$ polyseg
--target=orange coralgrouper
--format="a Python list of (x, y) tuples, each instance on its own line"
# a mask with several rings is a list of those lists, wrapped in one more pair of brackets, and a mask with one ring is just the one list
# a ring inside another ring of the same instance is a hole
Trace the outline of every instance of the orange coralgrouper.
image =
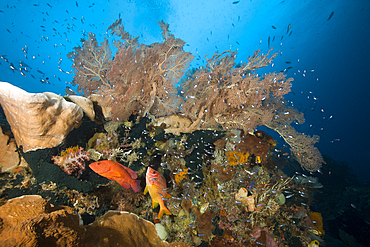
[(130, 185), (135, 193), (140, 191), (140, 180), (134, 180), (137, 178), (137, 174), (132, 170), (120, 164), (120, 163), (108, 160), (104, 160), (102, 161), (98, 161), (90, 164), (89, 166), (92, 170), (98, 174), (111, 180), (113, 180), (117, 182), (126, 189), (130, 189)]
[(160, 210), (158, 214), (158, 219), (159, 219), (165, 214), (171, 215), (171, 213), (166, 207), (164, 204), (164, 198), (168, 199), (172, 196), (167, 193), (167, 186), (166, 181), (162, 174), (161, 174), (155, 170), (150, 167), (149, 166), (146, 175), (146, 185), (144, 193), (145, 195), (149, 190), (149, 193), (152, 199), (152, 207), (154, 208), (158, 206), (159, 203), (160, 207)]

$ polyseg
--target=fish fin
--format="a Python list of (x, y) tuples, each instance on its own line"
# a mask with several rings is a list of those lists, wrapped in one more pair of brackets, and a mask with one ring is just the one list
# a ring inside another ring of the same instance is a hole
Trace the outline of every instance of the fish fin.
[(144, 196), (148, 191), (148, 186), (147, 184), (144, 191)]
[(140, 182), (142, 181), (138, 180), (133, 180), (131, 184), (131, 188), (132, 188), (134, 192), (139, 192), (140, 190)]
[(157, 207), (159, 204), (158, 202), (154, 202), (153, 198), (152, 200), (152, 207), (153, 209)]
[(129, 174), (132, 179), (136, 179), (137, 178), (137, 174), (131, 169), (122, 165), (122, 166)]
[(122, 186), (126, 189), (130, 189), (130, 184), (126, 183), (122, 183), (121, 186)]
[(119, 179), (116, 180), (123, 188), (128, 189), (130, 188), (130, 184), (123, 181)]
[(159, 219), (164, 215), (162, 214), (172, 215), (172, 213), (163, 205), (161, 205), (160, 210), (158, 214), (158, 219)]
[(167, 199), (171, 198), (173, 196), (167, 193), (165, 197)]
[(115, 178), (122, 178), (123, 177), (121, 173), (117, 172), (111, 170), (109, 173), (109, 176), (114, 179)]

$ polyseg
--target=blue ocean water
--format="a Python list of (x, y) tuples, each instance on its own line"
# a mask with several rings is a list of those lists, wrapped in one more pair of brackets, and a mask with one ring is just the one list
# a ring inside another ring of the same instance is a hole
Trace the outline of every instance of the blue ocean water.
[(295, 107), (305, 113), (306, 123), (297, 127), (300, 132), (319, 135), (321, 139), (317, 146), (322, 153), (330, 156), (335, 160), (347, 162), (360, 179), (368, 180), (370, 173), (370, 152), (369, 148), (370, 132), (368, 128), (370, 108), (368, 101), (370, 64), (368, 60), (370, 53), (369, 43), (370, 35), (370, 2), (366, 0), (351, 1), (333, 0), (311, 1), (275, 0), (263, 1), (248, 0), (170, 1), (111, 0), (103, 1), (22, 1), (0, 1), (0, 29), (1, 33), (0, 44), (0, 80), (9, 82), (29, 92), (39, 92), (50, 91), (64, 95), (66, 86), (70, 86), (73, 76), (71, 68), (72, 62), (66, 57), (73, 47), (78, 46), (83, 33), (94, 32), (100, 42), (106, 34), (107, 27), (120, 17), (125, 28), (134, 36), (139, 36), (139, 41), (145, 44), (161, 41), (161, 33), (158, 21), (163, 20), (170, 25), (170, 30), (175, 36), (184, 40), (188, 45), (185, 49), (196, 55), (192, 65), (197, 66), (204, 64), (204, 55), (211, 56), (215, 51), (238, 50), (238, 61), (244, 61), (257, 49), (267, 52), (271, 46), (280, 54), (274, 61), (274, 65), (261, 71), (280, 71), (288, 68), (287, 75), (294, 78), (292, 92), (285, 98), (292, 101)]

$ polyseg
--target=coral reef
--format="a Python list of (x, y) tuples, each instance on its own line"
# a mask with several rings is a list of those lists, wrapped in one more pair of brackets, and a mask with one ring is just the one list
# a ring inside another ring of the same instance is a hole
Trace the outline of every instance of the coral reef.
[(85, 170), (85, 160), (90, 160), (90, 155), (88, 152), (84, 151), (82, 147), (74, 146), (76, 147), (73, 147), (69, 148), (62, 152), (60, 156), (53, 156), (52, 159), (56, 165), (57, 164), (66, 174), (70, 175), (75, 172), (77, 172), (77, 178), (79, 178), (84, 170)]
[(83, 116), (83, 111), (78, 105), (66, 101), (63, 97), (50, 93), (29, 93), (21, 89), (6, 82), (0, 82), (0, 103), (5, 113), (6, 118), (9, 123), (18, 147), (22, 147), (24, 152), (40, 149), (54, 147), (58, 145), (64, 140), (66, 136), (79, 122)]
[[(291, 153), (304, 169), (313, 172), (320, 169), (323, 160), (315, 145), (319, 137), (297, 133), (291, 123), (304, 123), (303, 114), (288, 106), (283, 97), (290, 92), (292, 79), (281, 73), (256, 73), (259, 69), (270, 65), (277, 55), (270, 50), (265, 55), (258, 50), (244, 63), (236, 64), (237, 52), (227, 51), (215, 54), (201, 67), (185, 72), (194, 56), (184, 50), (185, 42), (170, 34), (168, 25), (161, 21), (163, 41), (151, 44), (141, 44), (125, 31), (120, 18), (107, 29), (112, 35), (121, 38), (114, 41), (117, 51), (113, 58), (107, 38), (99, 45), (94, 34), (90, 33), (82, 39), (82, 44), (69, 54), (75, 73), (73, 84), (90, 99), (77, 96), (68, 96), (76, 105), (52, 93), (30, 94), (6, 83), (1, 83), (0, 100), (9, 119), (17, 144), (27, 151), (54, 146), (60, 143), (72, 128), (79, 124), (84, 112), (92, 121), (84, 121), (83, 127), (90, 128), (82, 138), (74, 138), (73, 143), (64, 143), (64, 147), (71, 147), (52, 159), (58, 166), (48, 163), (59, 148), (22, 153), (33, 171), (16, 169), (14, 179), (0, 180), (4, 187), (0, 190), (2, 197), (38, 193), (55, 205), (69, 205), (75, 208), (54, 207), (38, 196), (11, 200), (0, 208), (1, 227), (0, 232), (0, 243), (8, 244), (19, 234), (21, 240), (44, 244), (54, 241), (58, 245), (89, 246), (93, 245), (106, 246), (116, 245), (139, 246), (197, 246), (207, 243), (213, 246), (306, 246), (324, 235), (321, 215), (310, 211), (313, 207), (313, 193), (322, 186), (315, 177), (297, 173), (291, 178), (280, 169), (285, 163), (292, 162), (288, 153), (278, 150), (276, 140), (256, 127), (266, 126), (277, 132), (291, 148)], [(29, 119), (40, 121), (19, 131), (19, 121), (26, 126), (25, 119), (14, 119), (12, 114), (21, 115), (16, 108), (27, 108), (34, 116)], [(127, 189), (135, 178), (135, 192), (123, 188), (107, 179), (115, 180)], [(18, 233), (21, 227), (37, 229), (39, 236), (29, 231)], [(15, 95), (26, 100), (12, 103), (10, 98)], [(97, 114), (101, 109), (106, 119), (97, 121)], [(7, 136), (2, 136), (4, 149), (9, 148)], [(138, 185), (146, 180), (146, 188), (143, 194)], [(96, 161), (85, 170), (85, 164), (90, 158)], [(41, 137), (44, 142), (28, 141)], [(85, 133), (80, 127), (74, 133)], [(124, 162), (130, 169), (116, 162)], [(143, 197), (148, 190), (151, 197)], [(75, 144), (87, 147), (85, 151)], [(82, 215), (83, 223), (75, 212)], [(175, 85), (180, 81), (180, 91)], [(287, 174), (295, 174), (287, 168)], [(34, 202), (35, 209), (28, 208)]]
[[(183, 76), (187, 67), (194, 56), (183, 50), (185, 42), (173, 36), (169, 31), (169, 25), (161, 21), (160, 24), (164, 41), (149, 45), (139, 44), (138, 38), (132, 38), (130, 34), (124, 30), (121, 18), (108, 28), (112, 35), (118, 35), (122, 40), (114, 42), (118, 50), (112, 60), (107, 39), (99, 46), (94, 35), (90, 33), (87, 40), (82, 39), (82, 47), (76, 47), (74, 52), (69, 54), (74, 62), (73, 66), (77, 73), (74, 79), (74, 84), (78, 84), (78, 90), (87, 93), (94, 93), (94, 101), (110, 112), (107, 117), (114, 121), (124, 121), (134, 113), (138, 116), (137, 120), (149, 114), (154, 121), (153, 126), (164, 126), (166, 133), (191, 133), (198, 130), (223, 128), (223, 130), (240, 129), (247, 133), (257, 127), (265, 125), (277, 131), (292, 148), (292, 153), (305, 170), (314, 171), (319, 169), (323, 160), (320, 153), (313, 144), (318, 140), (316, 136), (312, 138), (296, 132), (289, 124), (295, 119), (299, 120), (304, 118), (297, 110), (291, 109), (283, 102), (283, 96), (290, 92), (292, 78), (287, 78), (282, 72), (276, 73), (257, 74), (258, 70), (271, 64), (277, 53), (271, 55), (272, 49), (262, 55), (259, 49), (242, 64), (236, 66), (237, 51), (225, 51), (221, 53), (216, 53), (210, 58), (206, 58), (207, 62), (205, 66), (190, 70)], [(265, 163), (268, 144), (273, 145), (263, 134), (257, 132), (256, 136), (262, 140), (260, 150), (254, 150), (257, 163)], [(181, 94), (178, 95), (175, 85), (181, 78)]]
[(95, 245), (102, 246), (168, 246), (168, 243), (164, 241), (157, 235), (157, 231), (153, 223), (140, 218), (136, 215), (128, 212), (110, 211), (105, 214), (101, 222), (95, 222), (86, 228), (87, 232), (85, 239), (86, 246), (93, 246)]
[(300, 124), (304, 123), (305, 120), (303, 114), (299, 112), (294, 108), (288, 107), (283, 103), (279, 101), (275, 101), (270, 103), (276, 108), (275, 112), (276, 114), (271, 122), (264, 125), (267, 127), (272, 129), (278, 133), (291, 148), (290, 150), (292, 153), (294, 158), (300, 163), (302, 168), (311, 172), (319, 171), (323, 162), (324, 164), (324, 160), (319, 150), (313, 145), (319, 141), (319, 136), (315, 135), (311, 137), (307, 135), (297, 132), (291, 125), (292, 122), (295, 121)]

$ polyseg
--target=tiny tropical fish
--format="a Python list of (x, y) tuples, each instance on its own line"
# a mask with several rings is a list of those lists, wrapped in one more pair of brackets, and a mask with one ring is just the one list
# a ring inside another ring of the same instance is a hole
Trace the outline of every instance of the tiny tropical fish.
[(113, 180), (117, 182), (123, 187), (126, 189), (132, 188), (134, 192), (139, 192), (140, 190), (140, 180), (134, 180), (137, 178), (137, 174), (132, 170), (120, 164), (120, 163), (108, 160), (104, 160), (102, 161), (98, 161), (91, 164), (89, 166), (92, 170), (98, 174), (111, 180)]
[(334, 13), (334, 11), (332, 12), (331, 13), (328, 19), (326, 20), (328, 21), (333, 17)]
[(158, 219), (159, 219), (165, 214), (171, 215), (171, 213), (166, 207), (163, 200), (167, 199), (171, 197), (167, 192), (167, 186), (166, 181), (162, 174), (161, 174), (155, 170), (150, 167), (149, 166), (146, 175), (146, 185), (144, 193), (145, 195), (149, 190), (149, 193), (152, 199), (152, 207), (154, 208), (158, 206), (159, 203), (160, 207), (160, 210), (158, 214)]

